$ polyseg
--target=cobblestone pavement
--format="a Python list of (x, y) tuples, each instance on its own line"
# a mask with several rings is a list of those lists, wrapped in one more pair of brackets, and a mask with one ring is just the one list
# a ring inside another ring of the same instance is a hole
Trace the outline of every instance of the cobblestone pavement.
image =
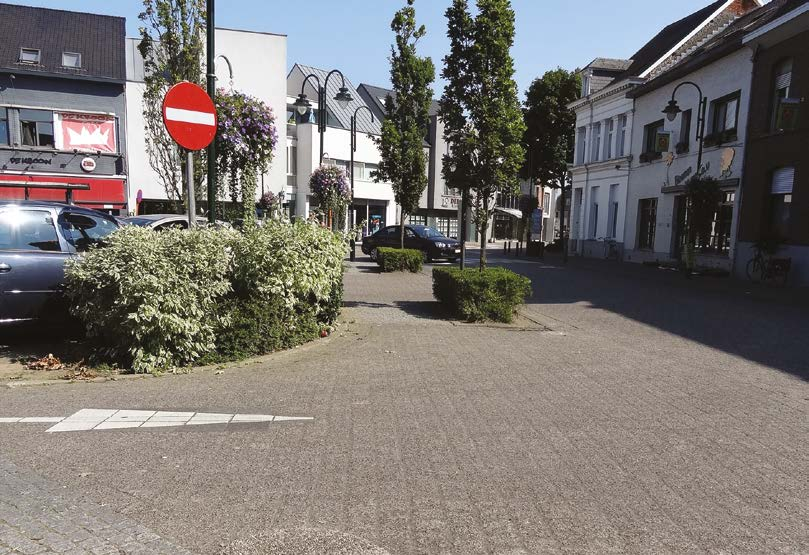
[(184, 555), (189, 553), (173, 545), (145, 527), (106, 508), (87, 503), (69, 501), (49, 483), (28, 471), (23, 470), (0, 458), (0, 554), (13, 553), (29, 554), (58, 553), (73, 555), (164, 554)]
[(68, 415), (84, 407), (314, 416), (310, 423), (258, 424), (46, 434), (47, 425), (11, 424), (0, 428), (0, 457), (55, 484), (63, 497), (99, 505), (194, 553), (403, 553), (809, 552), (809, 382), (805, 378), (805, 345), (809, 327), (805, 306), (721, 280), (684, 282), (676, 274), (610, 263), (509, 260), (494, 255), (492, 259), (533, 277), (535, 294), (522, 311), (530, 324), (507, 327), (457, 324), (446, 319), (431, 297), (429, 273), (383, 275), (361, 259), (346, 274), (344, 323), (331, 338), (239, 368), (146, 380), (0, 390), (0, 416)]

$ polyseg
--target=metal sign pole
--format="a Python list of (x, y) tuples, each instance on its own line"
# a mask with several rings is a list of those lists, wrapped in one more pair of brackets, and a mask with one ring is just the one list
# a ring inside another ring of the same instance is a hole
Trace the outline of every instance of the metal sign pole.
[(196, 226), (196, 217), (195, 194), (194, 180), (193, 157), (193, 152), (190, 150), (187, 151), (187, 163), (186, 167), (187, 175), (187, 200), (188, 208), (189, 228), (192, 228)]

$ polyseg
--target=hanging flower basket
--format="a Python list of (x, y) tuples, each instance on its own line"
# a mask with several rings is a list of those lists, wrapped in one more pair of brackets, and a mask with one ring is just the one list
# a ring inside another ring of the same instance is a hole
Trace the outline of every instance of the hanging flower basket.
[(331, 210), (336, 212), (340, 212), (347, 206), (351, 199), (351, 193), (348, 179), (346, 173), (342, 168), (335, 166), (321, 166), (314, 171), (310, 178), (310, 190), (315, 198), (322, 210)]

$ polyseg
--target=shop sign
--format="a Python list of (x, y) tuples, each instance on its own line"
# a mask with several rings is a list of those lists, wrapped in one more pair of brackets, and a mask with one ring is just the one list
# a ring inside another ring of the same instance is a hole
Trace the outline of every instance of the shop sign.
[(81, 168), (86, 172), (93, 172), (97, 166), (96, 162), (93, 158), (87, 157), (81, 161)]
[(10, 164), (21, 165), (52, 165), (52, 159), (43, 158), (25, 157), (12, 157), (8, 159)]
[(460, 200), (458, 197), (450, 196), (442, 196), (442, 208), (448, 208), (457, 209), (459, 205)]
[(108, 115), (71, 113), (56, 113), (54, 123), (56, 148), (60, 150), (88, 152), (116, 153), (116, 143), (115, 118)]

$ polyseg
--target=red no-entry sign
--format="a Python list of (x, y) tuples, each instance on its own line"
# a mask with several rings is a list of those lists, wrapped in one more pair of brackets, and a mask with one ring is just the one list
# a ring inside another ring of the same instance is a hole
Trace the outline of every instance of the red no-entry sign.
[(163, 104), (163, 120), (169, 135), (181, 146), (192, 151), (202, 150), (212, 142), (216, 134), (217, 126), (217, 118), (216, 111), (213, 101), (203, 89), (195, 84), (188, 82), (182, 82), (173, 86), (166, 94)]

